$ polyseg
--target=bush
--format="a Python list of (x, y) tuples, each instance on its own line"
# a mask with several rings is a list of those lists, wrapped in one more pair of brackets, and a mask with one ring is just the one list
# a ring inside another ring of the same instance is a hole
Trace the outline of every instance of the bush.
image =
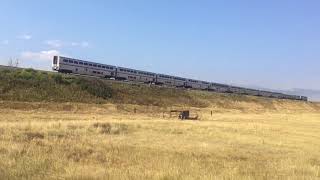
[(63, 83), (63, 80), (62, 75), (58, 74), (53, 75), (52, 77), (56, 83), (61, 84)]
[(15, 75), (16, 78), (28, 80), (36, 78), (35, 77), (35, 72), (28, 70), (23, 70), (21, 71), (17, 71)]
[(98, 97), (102, 97), (100, 98), (106, 99), (111, 98), (113, 94), (112, 88), (106, 84), (101, 80), (97, 79), (88, 79), (80, 78), (79, 80), (78, 78), (77, 84), (80, 85), (81, 89), (86, 91), (92, 95)]
[(94, 128), (98, 128), (100, 129), (100, 133), (105, 134), (110, 134), (111, 132), (111, 124), (109, 123), (94, 123), (93, 126)]

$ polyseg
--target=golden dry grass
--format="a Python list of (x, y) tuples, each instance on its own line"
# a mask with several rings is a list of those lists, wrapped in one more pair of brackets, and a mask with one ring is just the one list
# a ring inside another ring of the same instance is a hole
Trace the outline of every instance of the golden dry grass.
[[(243, 110), (233, 110), (209, 108), (194, 108), (202, 119), (198, 121), (182, 121), (168, 118), (168, 114), (162, 114), (162, 108), (127, 105), (49, 104), (43, 105), (28, 103), (33, 108), (23, 107), (15, 108), (8, 102), (3, 102), (0, 111), (0, 179), (320, 179), (320, 114), (301, 105), (283, 102), (276, 105), (288, 107), (282, 111), (259, 111), (255, 112), (252, 104), (235, 104)], [(135, 106), (138, 110), (137, 115), (131, 112)], [(252, 111), (242, 112), (246, 107), (251, 107)], [(212, 117), (209, 112), (213, 109), (214, 113)]]

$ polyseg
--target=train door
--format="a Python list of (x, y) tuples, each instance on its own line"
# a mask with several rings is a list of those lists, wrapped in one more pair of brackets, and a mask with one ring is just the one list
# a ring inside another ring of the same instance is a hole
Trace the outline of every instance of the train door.
[(52, 65), (52, 69), (54, 70), (58, 70), (58, 66), (59, 64), (58, 60), (59, 60), (58, 56), (54, 56), (53, 58)]
[(118, 76), (118, 68), (115, 68), (114, 77), (116, 80)]

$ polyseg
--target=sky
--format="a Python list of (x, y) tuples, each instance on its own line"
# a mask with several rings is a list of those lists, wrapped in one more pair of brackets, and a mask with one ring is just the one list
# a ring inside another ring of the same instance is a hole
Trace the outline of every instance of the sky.
[(61, 55), (113, 65), (121, 66), (203, 80), (237, 85), (261, 87), (275, 89), (291, 89), (296, 88), (320, 90), (320, 0), (270, 0), (266, 1), (238, 0), (133, 0), (129, 1), (119, 0), (110, 1), (104, 0), (80, 0), (76, 1), (56, 0), (1, 0), (0, 9), (0, 64), (6, 65), (10, 59), (19, 59), (20, 66), (50, 70), (53, 55)]

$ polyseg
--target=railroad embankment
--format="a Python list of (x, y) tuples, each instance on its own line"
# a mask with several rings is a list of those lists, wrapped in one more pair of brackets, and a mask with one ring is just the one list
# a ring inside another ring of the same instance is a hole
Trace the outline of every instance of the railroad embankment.
[(125, 104), (135, 105), (143, 107), (166, 108), (176, 107), (191, 108), (202, 108), (211, 109), (215, 112), (315, 112), (320, 112), (320, 105), (317, 103), (287, 100), (282, 100), (259, 97), (247, 96), (231, 94), (226, 94), (203, 91), (169, 88), (143, 84), (132, 84), (90, 77), (86, 77), (46, 72), (29, 69), (17, 69), (15, 70), (0, 70), (0, 99), (2, 107), (15, 108), (32, 108), (43, 107), (41, 108), (66, 107), (60, 104), (68, 104), (77, 108), (81, 107), (85, 104), (114, 104), (118, 106)]

